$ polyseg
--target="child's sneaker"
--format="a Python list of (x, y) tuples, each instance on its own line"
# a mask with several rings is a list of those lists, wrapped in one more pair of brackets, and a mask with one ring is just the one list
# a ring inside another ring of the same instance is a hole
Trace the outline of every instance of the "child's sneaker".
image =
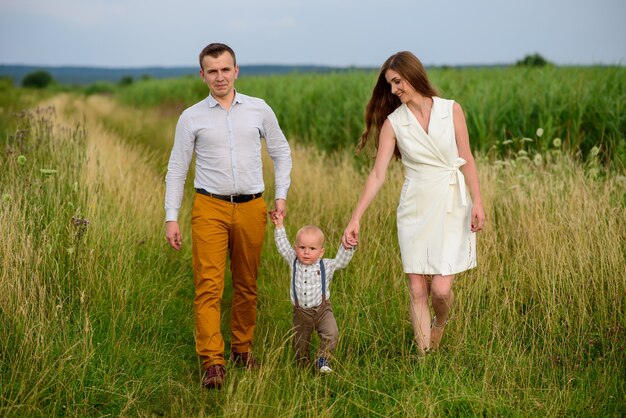
[(327, 359), (323, 357), (321, 357), (316, 360), (316, 367), (318, 371), (319, 372), (323, 374), (327, 374), (332, 372), (332, 370), (329, 366), (329, 363)]

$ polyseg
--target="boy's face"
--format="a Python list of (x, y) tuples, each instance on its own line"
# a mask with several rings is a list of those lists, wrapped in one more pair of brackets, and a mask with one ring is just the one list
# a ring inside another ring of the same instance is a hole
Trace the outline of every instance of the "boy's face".
[(298, 235), (294, 249), (299, 262), (305, 265), (311, 265), (317, 262), (324, 254), (323, 241), (323, 236), (321, 233), (314, 231), (303, 231)]

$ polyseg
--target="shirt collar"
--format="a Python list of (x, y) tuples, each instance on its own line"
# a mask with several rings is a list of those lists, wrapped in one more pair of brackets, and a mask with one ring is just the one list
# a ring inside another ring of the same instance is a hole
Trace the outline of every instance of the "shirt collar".
[[(210, 93), (208, 97), (207, 96), (208, 106), (212, 108), (219, 105), (219, 103)], [(240, 94), (235, 90), (235, 96), (233, 101), (233, 105), (237, 103), (244, 103), (245, 101), (244, 96)]]
[[(433, 103), (431, 112), (433, 116), (437, 117), (441, 119), (447, 118), (451, 114), (446, 106), (442, 106), (441, 98), (433, 95)], [(412, 120), (410, 117), (410, 113), (411, 111), (406, 104), (403, 103), (400, 107), (403, 110), (399, 112), (399, 119), (401, 124), (406, 126), (410, 124)]]

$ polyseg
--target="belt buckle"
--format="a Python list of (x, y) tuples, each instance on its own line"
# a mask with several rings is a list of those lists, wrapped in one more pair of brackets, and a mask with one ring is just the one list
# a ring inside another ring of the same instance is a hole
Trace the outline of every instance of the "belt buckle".
[(233, 203), (235, 203), (234, 200), (235, 195), (230, 195), (230, 201), (231, 205)]

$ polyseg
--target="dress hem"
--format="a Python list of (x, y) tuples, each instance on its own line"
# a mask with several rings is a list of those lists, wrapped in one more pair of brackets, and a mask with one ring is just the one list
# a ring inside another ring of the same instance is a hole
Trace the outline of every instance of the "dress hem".
[(454, 272), (448, 273), (428, 272), (413, 272), (407, 271), (403, 269), (405, 274), (409, 274), (428, 275), (439, 275), (446, 276), (459, 274), (477, 267), (476, 263), (475, 265), (472, 266), (465, 269)]

